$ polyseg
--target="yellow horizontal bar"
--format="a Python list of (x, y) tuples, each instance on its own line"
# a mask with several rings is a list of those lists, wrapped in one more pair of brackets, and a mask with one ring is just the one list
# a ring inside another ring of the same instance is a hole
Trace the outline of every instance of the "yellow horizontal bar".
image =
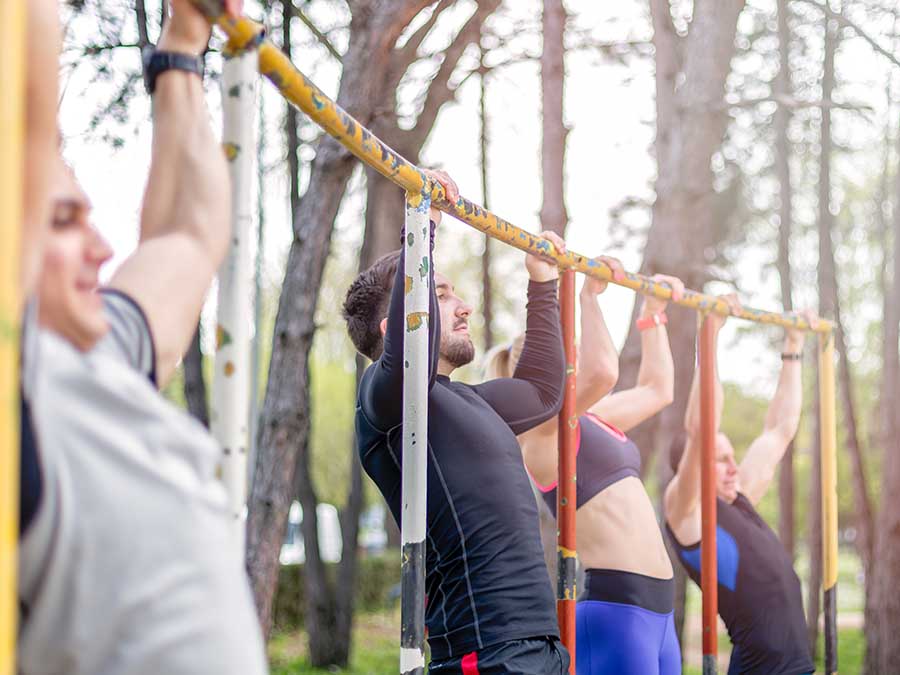
[[(262, 26), (244, 17), (234, 19), (224, 14), (222, 0), (193, 0), (191, 1), (227, 34), (232, 50), (258, 45), (260, 52), (260, 71), (281, 91), (282, 95), (343, 145), (358, 158), (408, 192), (421, 193), (429, 180), (422, 171), (391, 148), (341, 108), (298, 70), (284, 53), (264, 37), (264, 30)], [(454, 203), (447, 202), (442, 186), (432, 181), (430, 185), (432, 205), (494, 238), (526, 252), (538, 252), (556, 261), (561, 268), (568, 268), (644, 294), (671, 300), (671, 288), (637, 273), (626, 273), (623, 280), (614, 280), (610, 269), (603, 263), (572, 251), (562, 254), (556, 251), (549, 242), (516, 226), (462, 196)], [(790, 313), (776, 313), (746, 307), (733, 313), (726, 302), (714, 296), (688, 290), (676, 304), (703, 312), (710, 312), (788, 328), (829, 333), (832, 329), (831, 322), (819, 319), (814, 330), (803, 317)]]

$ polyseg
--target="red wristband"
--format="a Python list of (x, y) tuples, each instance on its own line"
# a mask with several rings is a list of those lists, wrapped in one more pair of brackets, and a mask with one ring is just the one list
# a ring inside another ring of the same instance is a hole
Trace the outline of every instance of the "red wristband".
[(637, 329), (642, 332), (662, 325), (666, 325), (668, 321), (665, 311), (660, 313), (655, 313), (647, 317), (639, 318), (636, 322)]

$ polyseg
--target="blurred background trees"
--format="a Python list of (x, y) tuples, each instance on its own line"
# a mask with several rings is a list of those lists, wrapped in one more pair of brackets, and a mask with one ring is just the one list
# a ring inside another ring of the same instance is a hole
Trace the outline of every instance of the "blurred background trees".
[[(583, 253), (617, 255), (630, 269), (679, 275), (692, 287), (718, 293), (734, 285), (748, 304), (764, 307), (815, 307), (838, 324), (841, 554), (851, 561), (839, 598), (847, 626), (858, 630), (865, 620), (866, 673), (886, 673), (900, 661), (900, 595), (895, 592), (900, 573), (900, 356), (900, 131), (899, 127), (900, 13), (891, 0), (632, 0), (616, 3), (549, 0), (248, 0), (248, 13), (267, 22), (270, 34), (319, 85), (408, 159), (452, 172), (466, 194), (525, 228), (565, 228), (571, 246)], [(381, 500), (360, 470), (352, 439), (355, 382), (364, 365), (346, 339), (339, 310), (346, 287), (357, 271), (394, 246), (403, 213), (400, 191), (370, 173), (265, 87), (264, 146), (260, 153), (265, 232), (262, 254), (258, 459), (249, 509), (248, 564), (263, 625), (271, 627), (285, 522), (294, 499), (303, 505), (305, 627), (312, 664), (347, 664), (359, 578), (359, 514)], [(95, 201), (98, 224), (122, 256), (133, 241), (150, 109), (140, 82), (140, 49), (157, 38), (163, 2), (68, 0), (62, 111), (66, 153)], [(440, 234), (437, 264), (456, 281), (459, 293), (485, 310), (471, 322), (478, 347), (502, 344), (520, 331), (524, 317), (521, 255), (447, 221)], [(807, 413), (796, 441), (760, 510), (781, 536), (809, 584), (810, 637), (817, 641), (818, 533), (814, 358), (806, 358)], [(762, 327), (730, 325), (722, 355), (728, 394), (724, 425), (739, 451), (756, 435), (777, 373), (779, 335)], [(657, 496), (670, 477), (665, 452), (681, 418), (694, 362), (694, 314), (672, 309), (670, 335), (676, 362), (676, 403), (636, 432), (648, 483)], [(612, 289), (602, 303), (622, 352), (620, 387), (632, 384), (640, 355), (630, 294)], [(205, 360), (212, 351), (209, 308), (171, 396), (203, 418)], [(322, 558), (316, 504), (339, 506), (343, 555), (334, 568)], [(210, 86), (219, 70), (218, 42), (208, 57)], [(481, 377), (477, 363), (460, 373), (466, 380)]]

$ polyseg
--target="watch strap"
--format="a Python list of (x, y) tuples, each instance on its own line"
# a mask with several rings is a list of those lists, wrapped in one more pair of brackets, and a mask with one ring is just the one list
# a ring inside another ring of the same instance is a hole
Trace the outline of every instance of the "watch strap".
[(659, 312), (646, 317), (639, 318), (636, 322), (637, 329), (642, 332), (661, 325), (666, 325), (668, 321), (667, 316), (665, 312)]
[(155, 90), (157, 77), (168, 70), (177, 70), (197, 74), (202, 80), (204, 72), (204, 64), (203, 57), (184, 53), (153, 50), (147, 49), (144, 55), (144, 79), (147, 92), (152, 95)]

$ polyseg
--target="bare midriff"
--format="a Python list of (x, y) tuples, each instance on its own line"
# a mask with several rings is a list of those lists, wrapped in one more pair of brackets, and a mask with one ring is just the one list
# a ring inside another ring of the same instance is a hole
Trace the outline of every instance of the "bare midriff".
[(577, 549), (579, 561), (584, 568), (619, 570), (661, 579), (672, 579), (673, 571), (654, 508), (641, 480), (637, 477), (629, 476), (607, 487), (578, 509), (576, 522)]

